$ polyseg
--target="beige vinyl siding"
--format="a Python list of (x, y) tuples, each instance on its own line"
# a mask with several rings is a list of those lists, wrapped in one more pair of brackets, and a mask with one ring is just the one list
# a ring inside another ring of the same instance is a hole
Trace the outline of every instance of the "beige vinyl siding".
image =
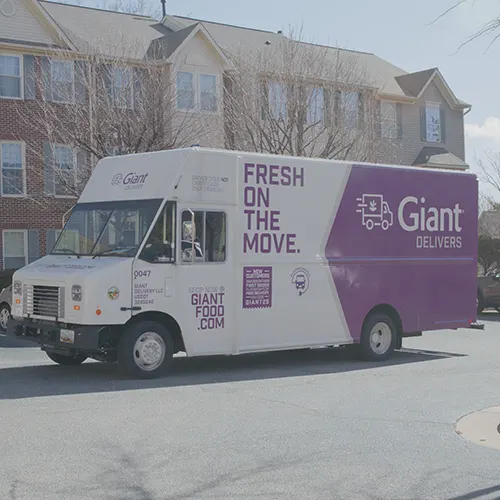
[[(435, 83), (431, 82), (421, 98), (414, 104), (402, 104), (402, 120), (403, 138), (400, 140), (392, 140), (391, 146), (399, 163), (406, 165), (411, 165), (419, 154), (422, 148), (427, 146), (438, 147), (444, 147), (451, 153), (465, 161), (464, 134), (464, 119), (462, 110), (454, 110), (449, 106), (441, 93)], [(431, 102), (440, 103), (444, 110), (445, 114), (445, 142), (426, 142), (421, 140), (420, 127), (420, 108), (427, 102)]]
[(10, 9), (10, 2), (12, 2), (15, 11), (14, 15), (9, 17), (2, 14), (0, 9), (0, 39), (14, 40), (22, 42), (30, 42), (46, 44), (53, 44), (54, 42), (31, 12), (27, 8), (22, 0), (8, 0), (4, 3), (0, 2), (2, 6), (2, 10)]

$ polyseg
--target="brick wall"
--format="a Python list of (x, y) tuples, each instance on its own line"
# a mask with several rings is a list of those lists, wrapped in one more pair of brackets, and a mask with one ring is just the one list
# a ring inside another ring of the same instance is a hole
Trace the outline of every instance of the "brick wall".
[[(40, 112), (40, 106), (34, 100), (13, 100), (0, 98), (0, 141), (23, 141), (25, 148), (26, 189), (26, 198), (0, 196), (0, 267), (3, 268), (3, 230), (11, 229), (39, 230), (39, 254), (43, 256), (46, 252), (45, 231), (49, 229), (61, 228), (63, 214), (74, 204), (75, 200), (47, 198), (43, 196), (43, 143), (48, 139), (43, 131), (27, 124), (34, 121), (29, 118)], [(36, 63), (37, 81), (41, 80), (39, 59)], [(41, 89), (37, 88), (37, 99), (41, 99)]]

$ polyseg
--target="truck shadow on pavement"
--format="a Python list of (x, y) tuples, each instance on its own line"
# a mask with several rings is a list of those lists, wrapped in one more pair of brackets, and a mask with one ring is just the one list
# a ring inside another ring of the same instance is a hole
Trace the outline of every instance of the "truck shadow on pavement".
[[(162, 378), (150, 380), (132, 380), (120, 375), (115, 364), (109, 364), (87, 361), (78, 367), (68, 367), (56, 365), (47, 359), (47, 364), (42, 365), (0, 368), (0, 399), (16, 399), (57, 395), (82, 394), (154, 388), (160, 388), (273, 379), (341, 373), (387, 367), (464, 356), (463, 354), (405, 349), (394, 353), (392, 359), (384, 362), (366, 362), (354, 360), (345, 349), (313, 349), (309, 350), (264, 353), (234, 356), (217, 356), (194, 358), (176, 357), (169, 374)], [(5, 360), (11, 350), (5, 350), (3, 356)]]

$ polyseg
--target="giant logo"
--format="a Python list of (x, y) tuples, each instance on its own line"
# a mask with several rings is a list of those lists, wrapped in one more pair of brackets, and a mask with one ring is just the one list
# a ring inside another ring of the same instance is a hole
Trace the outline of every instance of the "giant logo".
[(135, 172), (130, 172), (126, 174), (119, 173), (114, 175), (111, 180), (111, 186), (116, 186), (123, 185), (125, 190), (134, 189), (141, 189), (145, 183), (149, 173), (143, 174), (138, 174)]
[[(453, 207), (439, 208), (429, 205), (425, 197), (407, 196), (400, 201), (396, 212), (398, 225), (405, 231), (411, 233), (416, 231), (434, 233), (453, 233), (457, 236), (416, 236), (416, 248), (462, 248), (462, 237), (457, 235), (463, 231), (460, 218), (464, 211), (457, 202)], [(379, 228), (385, 231), (394, 225), (394, 215), (390, 207), (381, 194), (364, 194), (357, 200), (357, 207), (356, 212), (361, 214), (361, 223), (369, 231)]]

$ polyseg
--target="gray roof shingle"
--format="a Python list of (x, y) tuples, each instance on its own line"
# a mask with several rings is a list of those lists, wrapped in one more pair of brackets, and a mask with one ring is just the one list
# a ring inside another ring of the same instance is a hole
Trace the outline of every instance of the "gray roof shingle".
[[(179, 16), (167, 16), (160, 22), (150, 17), (40, 0), (41, 6), (71, 41), (80, 53), (101, 53), (106, 56), (118, 58), (123, 57), (140, 60), (160, 49), (162, 57), (170, 57), (196, 26), (201, 23), (221, 49), (229, 56), (237, 53), (268, 50), (270, 57), (274, 55), (278, 58), (278, 47), (285, 38), (283, 34), (249, 28), (235, 26)], [(325, 72), (332, 74), (332, 68), (339, 64), (356, 66), (356, 78), (363, 74), (367, 85), (376, 88), (383, 94), (399, 97), (415, 97), (433, 74), (435, 68), (411, 74), (371, 53), (354, 51), (305, 43), (301, 43), (299, 48), (321, 55), (316, 59), (322, 60), (322, 64), (318, 63), (317, 74), (320, 79)]]
[(444, 148), (440, 147), (429, 147), (427, 146), (422, 148), (419, 154), (413, 163), (413, 165), (418, 165), (431, 164), (437, 166), (450, 166), (468, 168), (468, 164)]
[(431, 68), (429, 69), (409, 74), (402, 75), (395, 78), (397, 82), (405, 94), (410, 97), (417, 97), (420, 93), (431, 77), (433, 75), (437, 68)]
[(156, 20), (149, 17), (109, 11), (42, 0), (40, 4), (65, 34), (74, 44), (79, 52), (86, 53), (100, 53), (105, 56), (117, 58), (124, 57), (132, 59), (142, 59), (146, 54), (152, 42), (168, 33), (168, 29)]
[[(235, 26), (179, 16), (166, 16), (162, 22), (172, 30), (178, 25), (191, 26), (201, 22), (216, 42), (228, 55), (243, 52), (261, 51), (266, 45), (271, 53), (273, 48), (278, 46), (283, 39), (284, 35), (268, 31)], [(369, 83), (389, 94), (404, 96), (404, 93), (395, 80), (395, 77), (406, 74), (404, 70), (395, 66), (371, 53), (354, 51), (305, 43), (302, 43), (306, 48), (324, 52), (326, 60), (330, 60), (333, 65), (342, 60), (348, 65), (353, 63), (369, 78)], [(325, 68), (318, 68), (319, 73)], [(266, 42), (271, 42), (267, 45)]]
[(153, 41), (148, 52), (151, 55), (156, 58), (162, 57), (168, 59), (184, 41), (196, 28), (198, 24), (194, 24), (175, 31), (170, 32), (164, 36), (156, 39)]

